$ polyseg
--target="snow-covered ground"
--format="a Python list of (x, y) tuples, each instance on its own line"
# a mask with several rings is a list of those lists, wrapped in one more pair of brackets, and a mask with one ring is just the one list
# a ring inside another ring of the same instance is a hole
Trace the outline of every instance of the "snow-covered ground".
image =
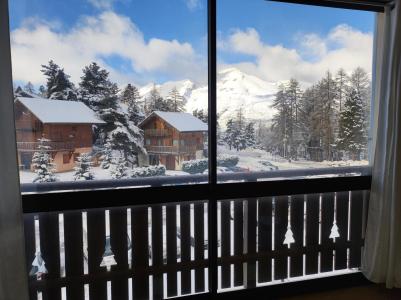
[[(368, 161), (364, 160), (360, 161), (326, 161), (320, 162), (301, 160), (291, 162), (278, 156), (274, 156), (267, 152), (262, 150), (253, 149), (240, 151), (230, 150), (226, 147), (218, 146), (218, 155), (222, 154), (235, 155), (239, 157), (239, 161), (237, 165), (236, 171), (247, 172), (270, 171), (275, 170), (304, 169), (332, 167), (355, 166), (363, 166), (368, 165)], [(111, 179), (110, 171), (94, 166), (93, 171), (95, 178), (99, 180), (106, 179)], [(35, 173), (28, 171), (20, 171), (20, 183), (31, 183), (35, 177)], [(56, 175), (59, 181), (74, 181), (73, 177), (74, 171), (56, 173)], [(166, 170), (166, 176), (182, 176), (189, 175), (188, 173), (181, 171), (174, 171)], [(235, 172), (232, 170), (228, 170), (225, 168), (219, 168), (217, 172)]]

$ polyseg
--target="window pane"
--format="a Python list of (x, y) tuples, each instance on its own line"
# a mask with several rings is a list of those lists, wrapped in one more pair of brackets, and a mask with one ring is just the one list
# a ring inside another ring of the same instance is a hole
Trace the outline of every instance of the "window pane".
[(326, 175), (330, 174), (359, 173), (368, 164), (370, 123), (372, 58), (374, 13), (368, 12), (261, 1), (223, 0), (218, 2), (218, 66), (217, 99), (218, 121), (218, 172), (220, 181), (233, 180), (257, 180), (275, 177)]
[[(207, 174), (194, 180), (191, 174), (207, 172), (207, 38), (207, 1), (158, 0), (146, 1), (133, 0), (129, 1), (71, 1), (18, 0), (10, 2), (11, 33), (17, 140), (21, 183), (41, 184), (51, 182), (95, 180), (131, 179), (131, 185), (151, 185), (146, 177), (160, 177), (160, 183), (166, 181), (170, 184), (201, 182), (207, 182)], [(187, 161), (202, 160), (201, 167)], [(99, 182), (99, 187), (106, 187), (110, 183)], [(22, 190), (27, 190), (29, 185), (24, 185)], [(194, 110), (194, 103), (200, 105)], [(80, 182), (82, 188), (86, 183)]]

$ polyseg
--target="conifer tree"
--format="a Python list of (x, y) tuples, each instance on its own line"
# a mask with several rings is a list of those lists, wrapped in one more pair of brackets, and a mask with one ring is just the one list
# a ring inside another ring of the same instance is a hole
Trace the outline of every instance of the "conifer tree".
[(254, 124), (255, 123), (251, 122), (247, 124), (245, 128), (245, 136), (246, 146), (251, 148), (255, 146), (256, 144), (256, 138)]
[(36, 94), (35, 89), (33, 85), (29, 80), (28, 83), (24, 86), (24, 90), (29, 93), (31, 94), (35, 94), (35, 92)]
[(339, 135), (337, 142), (338, 149), (348, 152), (351, 156), (353, 160), (360, 160), (360, 155), (366, 148), (367, 143), (366, 126), (363, 100), (359, 92), (353, 87), (348, 94), (344, 106), (344, 108), (340, 116), (340, 120), (339, 127), (340, 125)]
[(151, 114), (154, 111), (168, 111), (168, 106), (166, 102), (160, 94), (155, 85), (154, 85), (149, 95), (145, 100), (145, 111), (147, 115)]
[(229, 119), (226, 124), (226, 129), (224, 137), (224, 140), (229, 147), (230, 151), (234, 145), (235, 141), (234, 143), (235, 138), (234, 136), (235, 132), (235, 128), (233, 119)]
[(74, 176), (74, 180), (92, 180), (94, 179), (94, 175), (92, 171), (92, 164), (93, 166), (91, 154), (87, 153), (82, 153), (77, 159), (75, 163), (76, 164), (74, 168), (75, 172), (73, 176)]
[(128, 119), (136, 125), (138, 125), (144, 118), (139, 105), (140, 96), (139, 91), (136, 87), (130, 84), (128, 84), (125, 89), (124, 89), (120, 100), (128, 106)]
[(50, 140), (43, 138), (38, 139), (39, 145), (38, 143), (37, 151), (33, 154), (32, 163), (33, 168), (36, 176), (33, 180), (34, 183), (49, 182), (55, 182), (57, 179), (54, 173), (55, 169), (55, 165), (53, 164), (53, 160), (50, 153), (51, 147), (47, 144), (49, 144)]
[(110, 169), (110, 174), (113, 179), (122, 179), (128, 177), (128, 171), (127, 162), (123, 156), (119, 156), (114, 160), (112, 165)]
[(65, 73), (63, 68), (61, 68), (51, 59), (47, 65), (42, 65), (42, 68), (41, 72), (47, 77), (46, 88), (46, 97), (50, 99), (63, 100), (76, 100), (77, 97), (73, 83), (69, 80), (70, 76)]
[(184, 100), (183, 96), (180, 95), (176, 87), (174, 87), (170, 92), (168, 98), (167, 97), (167, 102), (168, 110), (172, 112), (183, 112), (184, 110)]
[(106, 142), (102, 151), (102, 154), (100, 158), (101, 160), (101, 165), (100, 163), (101, 168), (106, 169), (108, 169), (112, 163), (113, 159), (112, 154), (112, 146), (110, 142), (111, 141), (106, 141)]
[(202, 109), (195, 109), (192, 113), (193, 115), (205, 123), (208, 124), (208, 112)]

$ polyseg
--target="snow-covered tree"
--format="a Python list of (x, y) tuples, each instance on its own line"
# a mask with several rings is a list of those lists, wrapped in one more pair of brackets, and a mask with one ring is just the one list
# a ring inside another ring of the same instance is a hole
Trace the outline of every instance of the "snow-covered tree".
[(175, 112), (182, 112), (185, 110), (184, 107), (184, 99), (183, 95), (182, 97), (175, 86), (169, 93), (166, 103), (168, 111)]
[(166, 102), (160, 94), (155, 85), (154, 85), (149, 95), (145, 100), (145, 111), (147, 115), (148, 115), (154, 111), (168, 111), (168, 106)]
[(339, 150), (343, 150), (349, 153), (354, 160), (359, 160), (362, 152), (366, 150), (367, 144), (366, 124), (365, 117), (364, 104), (361, 96), (357, 89), (352, 88), (346, 98), (343, 111), (341, 113), (339, 127), (340, 125), (339, 136), (336, 143)]
[(33, 180), (34, 183), (49, 182), (55, 182), (57, 179), (55, 175), (54, 176), (55, 167), (53, 163), (53, 160), (50, 153), (51, 147), (47, 144), (49, 144), (50, 140), (43, 138), (38, 139), (38, 144), (36, 152), (33, 154), (32, 163), (33, 168), (36, 176)]
[(92, 164), (93, 166), (92, 160), (92, 156), (88, 153), (82, 153), (77, 159), (75, 163), (75, 167), (74, 168), (75, 172), (73, 176), (74, 176), (74, 180), (92, 180), (94, 179), (94, 175), (92, 171)]
[(207, 124), (208, 122), (208, 114), (207, 110), (199, 109), (200, 110), (196, 109), (192, 112), (193, 115), (202, 121)]
[(70, 76), (65, 73), (64, 69), (59, 67), (54, 61), (50, 60), (48, 65), (42, 65), (42, 73), (47, 77), (46, 90), (46, 97), (50, 99), (63, 100), (76, 100), (77, 98), (76, 92), (73, 83), (69, 80)]
[(247, 124), (245, 128), (245, 136), (246, 146), (251, 148), (255, 146), (256, 144), (256, 140), (254, 124), (255, 123), (251, 122)]
[(123, 156), (118, 156), (113, 162), (113, 163), (110, 168), (110, 174), (113, 179), (120, 179), (128, 177), (128, 171), (127, 162)]
[(123, 91), (121, 97), (121, 102), (125, 103), (128, 107), (127, 111), (128, 115), (128, 119), (136, 125), (138, 125), (144, 118), (144, 117), (139, 105), (140, 96), (139, 91), (136, 87), (130, 84), (128, 84)]
[(89, 65), (84, 67), (83, 71), (83, 75), (79, 84), (80, 87), (79, 92), (80, 96), (80, 100), (86, 104), (95, 111), (98, 111), (99, 102), (103, 100), (107, 97), (117, 97), (118, 90), (117, 85), (109, 80), (109, 73), (106, 69), (102, 69), (97, 63), (93, 62)]
[(102, 152), (102, 154), (100, 158), (101, 160), (101, 165), (100, 163), (101, 168), (105, 169), (109, 169), (110, 165), (111, 165), (113, 160), (112, 151), (112, 146), (110, 142), (111, 141), (107, 141), (104, 146)]
[(36, 93), (35, 90), (34, 86), (29, 80), (28, 83), (24, 86), (24, 90), (27, 92), (31, 94), (35, 94)]
[(338, 70), (338, 71), (335, 78), (337, 90), (338, 108), (339, 113), (341, 113), (347, 92), (347, 91), (349, 84), (349, 78), (344, 69), (342, 68)]
[(44, 98), (46, 98), (46, 90), (44, 86), (42, 84), (39, 88), (39, 95)]
[(231, 150), (234, 144), (235, 136), (234, 137), (235, 131), (235, 127), (233, 119), (229, 119), (226, 124), (226, 129), (223, 140), (224, 140), (227, 145), (228, 145), (230, 150)]

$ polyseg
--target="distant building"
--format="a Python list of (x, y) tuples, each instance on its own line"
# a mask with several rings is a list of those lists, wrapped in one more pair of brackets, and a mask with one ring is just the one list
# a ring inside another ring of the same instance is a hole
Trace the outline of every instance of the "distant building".
[(144, 130), (144, 135), (145, 147), (149, 156), (149, 163), (152, 165), (161, 164), (165, 165), (168, 170), (180, 170), (182, 162), (195, 159), (203, 158), (204, 144), (205, 134), (208, 130), (208, 126), (203, 122), (189, 113), (169, 112), (165, 112), (155, 111), (139, 124), (139, 127)]
[(81, 102), (69, 101), (51, 100), (40, 98), (16, 97), (15, 102), (16, 134), (19, 165), (21, 169), (31, 169), (32, 157), (38, 146), (38, 139), (43, 138), (50, 140), (48, 144), (51, 148), (49, 151), (52, 155), (57, 172), (68, 171), (73, 169), (77, 157), (81, 153), (92, 152), (93, 138), (92, 125), (105, 123), (96, 117), (94, 112)]

